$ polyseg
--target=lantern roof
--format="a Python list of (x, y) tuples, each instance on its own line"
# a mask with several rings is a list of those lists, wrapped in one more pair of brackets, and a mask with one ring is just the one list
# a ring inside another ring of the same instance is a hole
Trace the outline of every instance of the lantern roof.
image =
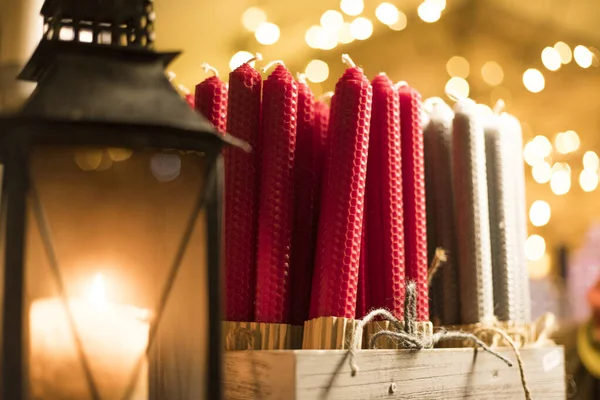
[[(147, 30), (151, 18), (151, 0), (46, 0), (42, 10), (45, 21), (45, 35), (20, 75), (19, 79), (37, 82), (37, 87), (16, 117), (62, 123), (111, 124), (119, 128), (130, 126), (184, 131), (218, 137), (220, 141), (247, 148), (246, 144), (228, 135), (219, 135), (211, 123), (199, 113), (192, 109), (176, 90), (166, 76), (164, 68), (180, 54), (176, 52), (160, 53), (152, 50), (152, 29)], [(128, 30), (127, 40), (119, 41), (122, 36), (121, 30)], [(87, 30), (92, 35), (83, 41), (81, 34)], [(74, 34), (68, 38), (60, 34), (65, 31)]]

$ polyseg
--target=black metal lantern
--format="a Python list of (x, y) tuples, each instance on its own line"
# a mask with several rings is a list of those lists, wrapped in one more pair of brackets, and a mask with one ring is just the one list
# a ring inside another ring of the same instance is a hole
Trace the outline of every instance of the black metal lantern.
[[(152, 52), (154, 15), (151, 0), (46, 0), (42, 10), (46, 34), (19, 78), (38, 82), (38, 87), (18, 114), (2, 118), (0, 139), (3, 174), (0, 243), (4, 258), (1, 399), (123, 399), (149, 397), (156, 398), (221, 398), (221, 364), (219, 288), (221, 162), (220, 153), (223, 143), (238, 145), (233, 138), (217, 135), (213, 127), (183, 101), (164, 75), (164, 67), (178, 54)], [(183, 373), (189, 379), (187, 391), (175, 395), (172, 382), (180, 380)]]

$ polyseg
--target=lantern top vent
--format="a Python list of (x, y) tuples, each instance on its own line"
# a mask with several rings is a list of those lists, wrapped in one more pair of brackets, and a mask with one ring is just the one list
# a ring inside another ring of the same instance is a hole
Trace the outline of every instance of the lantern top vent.
[(152, 48), (155, 39), (154, 24), (155, 17), (153, 0), (45, 0), (41, 13), (44, 19), (44, 39), (55, 41), (68, 41), (99, 44), (115, 47), (125, 47)]

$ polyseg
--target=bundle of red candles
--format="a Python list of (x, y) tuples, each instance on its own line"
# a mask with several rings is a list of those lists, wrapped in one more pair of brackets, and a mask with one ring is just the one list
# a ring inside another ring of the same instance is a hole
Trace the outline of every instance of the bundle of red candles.
[(416, 281), (418, 289), (418, 321), (428, 321), (427, 260), (423, 140), (420, 94), (405, 83), (395, 84), (384, 74), (376, 75), (371, 82), (346, 54), (343, 59), (349, 67), (338, 81), (329, 107), (325, 100), (316, 99), (301, 75), (296, 80), (282, 62), (273, 62), (264, 69), (272, 72), (265, 80), (248, 62), (230, 73), (228, 86), (216, 75), (197, 85), (194, 106), (220, 130), (247, 141), (254, 149), (251, 153), (229, 148), (225, 154), (225, 275), (226, 283), (225, 320), (301, 325), (307, 320), (322, 317), (360, 318), (372, 308), (387, 308), (399, 318), (403, 317), (405, 284), (409, 280)]

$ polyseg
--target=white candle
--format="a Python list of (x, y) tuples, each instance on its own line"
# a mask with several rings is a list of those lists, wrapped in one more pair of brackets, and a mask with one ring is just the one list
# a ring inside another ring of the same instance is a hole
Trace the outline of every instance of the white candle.
[[(97, 388), (102, 399), (118, 399), (122, 398), (133, 372), (135, 364), (146, 351), (149, 331), (148, 312), (134, 307), (112, 304), (106, 301), (102, 276), (97, 275), (88, 299), (73, 299), (69, 303)], [(87, 399), (90, 395), (63, 304), (57, 297), (35, 301), (30, 308), (30, 358), (31, 394), (34, 399), (54, 400)], [(148, 369), (145, 361), (132, 400), (148, 400)]]

